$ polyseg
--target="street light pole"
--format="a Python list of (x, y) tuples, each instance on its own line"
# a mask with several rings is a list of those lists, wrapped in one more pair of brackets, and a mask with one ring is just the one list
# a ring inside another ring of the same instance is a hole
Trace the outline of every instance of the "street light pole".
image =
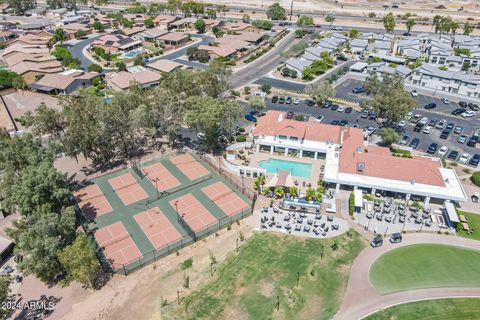
[(177, 216), (177, 222), (181, 221), (180, 220), (178, 212), (178, 200), (174, 202), (174, 204)]

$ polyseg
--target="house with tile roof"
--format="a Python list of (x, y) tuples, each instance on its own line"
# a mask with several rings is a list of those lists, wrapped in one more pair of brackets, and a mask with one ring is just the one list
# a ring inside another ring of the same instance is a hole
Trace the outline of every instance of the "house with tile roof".
[(364, 139), (364, 134), (362, 129), (286, 119), (286, 113), (279, 111), (268, 111), (265, 116), (259, 118), (252, 134), (256, 152), (274, 153), (286, 156), (295, 156), (300, 159), (306, 157), (317, 160), (324, 159), (324, 172), (323, 181), (336, 186), (338, 191), (342, 185), (355, 189), (360, 188), (374, 193), (381, 190), (404, 194), (408, 200), (413, 195), (424, 198), (425, 207), (428, 207), (431, 199), (438, 199), (459, 202), (466, 201), (467, 197), (458, 177), (454, 170), (443, 168), (441, 162), (438, 158), (422, 157), (405, 158), (393, 156), (388, 148), (369, 145)]

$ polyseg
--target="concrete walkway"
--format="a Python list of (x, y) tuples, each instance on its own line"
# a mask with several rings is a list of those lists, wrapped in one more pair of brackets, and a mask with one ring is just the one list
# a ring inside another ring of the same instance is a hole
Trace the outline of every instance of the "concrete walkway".
[(422, 244), (427, 243), (449, 245), (471, 249), (480, 250), (480, 241), (457, 237), (432, 234), (419, 234), (408, 234), (404, 235), (403, 243), (397, 244), (392, 244), (387, 241), (380, 248), (373, 248), (369, 247), (363, 250), (353, 263), (347, 288), (341, 308), (337, 313), (334, 318), (340, 320), (356, 320), (382, 309), (395, 305), (414, 301), (453, 297), (480, 297), (480, 288), (432, 288), (403, 291), (384, 295), (380, 295), (372, 285), (369, 279), (369, 271), (372, 264), (382, 255), (387, 252), (396, 248), (414, 244)]

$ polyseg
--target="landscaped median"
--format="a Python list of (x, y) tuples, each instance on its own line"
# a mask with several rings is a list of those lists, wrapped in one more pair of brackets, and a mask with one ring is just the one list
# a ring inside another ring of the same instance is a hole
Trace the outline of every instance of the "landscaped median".
[(422, 319), (437, 320), (453, 319), (458, 320), (470, 320), (479, 318), (480, 310), (480, 299), (474, 298), (458, 298), (454, 299), (439, 299), (413, 302), (394, 306), (378, 312), (367, 317), (363, 318), (363, 320), (389, 320), (393, 319), (412, 320)]
[(425, 244), (418, 244), (398, 248), (388, 252), (379, 257), (373, 264), (370, 270), (370, 280), (372, 284), (380, 294), (387, 294), (400, 291), (424, 288), (461, 287), (480, 287), (480, 251), (445, 245)]

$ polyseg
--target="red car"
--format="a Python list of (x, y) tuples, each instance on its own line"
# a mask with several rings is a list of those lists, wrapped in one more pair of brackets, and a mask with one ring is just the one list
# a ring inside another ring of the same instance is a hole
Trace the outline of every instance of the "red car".
[(286, 118), (289, 119), (293, 119), (294, 115), (294, 112), (292, 111), (288, 111), (290, 112), (287, 112)]

